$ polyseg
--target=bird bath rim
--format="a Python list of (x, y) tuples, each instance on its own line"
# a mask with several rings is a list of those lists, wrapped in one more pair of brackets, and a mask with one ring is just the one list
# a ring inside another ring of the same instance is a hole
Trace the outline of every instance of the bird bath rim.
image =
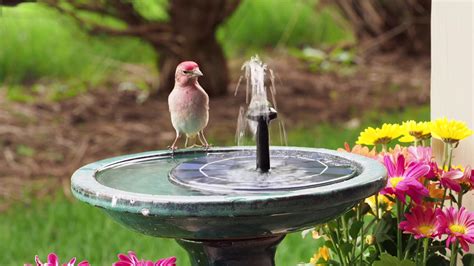
[[(374, 160), (360, 155), (318, 148), (288, 147), (271, 146), (271, 150), (294, 151), (321, 153), (344, 158), (353, 162), (359, 168), (358, 175), (348, 180), (342, 182), (320, 187), (291, 191), (264, 193), (256, 195), (188, 195), (184, 196), (174, 195), (156, 195), (131, 192), (117, 189), (101, 184), (96, 178), (96, 174), (119, 164), (141, 159), (160, 158), (165, 158), (171, 155), (171, 151), (154, 151), (120, 156), (99, 161), (83, 166), (73, 174), (71, 185), (74, 196), (87, 203), (113, 211), (139, 213), (145, 209), (149, 211), (146, 215), (169, 216), (194, 216), (198, 217), (219, 216), (254, 215), (275, 214), (288, 212), (288, 208), (294, 207), (301, 210), (303, 201), (308, 203), (317, 201), (321, 208), (352, 202), (365, 198), (380, 190), (386, 183), (386, 169), (382, 164)], [(174, 152), (175, 156), (190, 154), (226, 152), (249, 150), (255, 150), (255, 147), (216, 147), (206, 151), (198, 149), (179, 150)], [(342, 194), (349, 193), (344, 197), (340, 197), (336, 203), (333, 196)], [(262, 209), (248, 208), (257, 205), (266, 206)], [(292, 202), (299, 202), (298, 206), (292, 206)], [(315, 205), (306, 207), (314, 209)]]

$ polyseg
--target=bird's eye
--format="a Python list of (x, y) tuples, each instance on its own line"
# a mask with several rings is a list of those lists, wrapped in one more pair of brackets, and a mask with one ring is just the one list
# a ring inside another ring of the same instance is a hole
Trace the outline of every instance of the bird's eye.
[(183, 73), (186, 74), (190, 74), (193, 72), (191, 71), (183, 70)]

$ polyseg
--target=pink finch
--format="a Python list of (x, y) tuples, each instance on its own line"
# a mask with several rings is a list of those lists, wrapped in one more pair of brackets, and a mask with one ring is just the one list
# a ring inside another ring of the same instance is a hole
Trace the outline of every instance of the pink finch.
[(179, 64), (176, 69), (175, 76), (175, 84), (173, 89), (168, 98), (169, 112), (170, 110), (172, 124), (176, 132), (176, 137), (170, 148), (173, 150), (177, 149), (176, 144), (181, 134), (186, 134), (186, 141), (185, 146), (187, 146), (188, 138), (198, 137), (202, 145), (207, 148), (209, 145), (204, 136), (203, 129), (207, 126), (209, 115), (209, 98), (207, 94), (198, 82), (198, 77), (203, 75), (197, 63), (190, 61), (186, 61)]

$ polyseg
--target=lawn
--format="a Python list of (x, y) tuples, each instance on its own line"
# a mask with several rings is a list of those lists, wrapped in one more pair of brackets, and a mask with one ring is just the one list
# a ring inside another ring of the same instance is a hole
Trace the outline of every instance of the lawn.
[[(26, 262), (33, 262), (34, 255), (39, 254), (43, 259), (49, 252), (54, 251), (63, 259), (76, 256), (80, 259), (86, 258), (94, 265), (108, 265), (115, 260), (115, 254), (132, 250), (136, 251), (141, 257), (152, 259), (174, 255), (178, 257), (178, 265), (189, 265), (186, 253), (173, 240), (152, 238), (135, 233), (117, 224), (109, 218), (100, 210), (73, 200), (69, 200), (58, 191), (57, 195), (51, 195), (45, 198), (32, 200), (32, 204), (16, 203), (4, 213), (0, 213), (0, 265), (21, 265)], [(359, 125), (350, 127), (343, 124), (335, 125), (327, 123), (303, 128), (289, 129), (288, 140), (290, 145), (299, 146), (335, 148), (343, 146), (344, 140), (353, 143), (361, 129), (369, 125), (377, 126), (384, 122), (398, 122), (410, 119), (421, 120), (429, 119), (429, 108), (425, 106), (408, 108), (402, 112), (392, 113), (385, 113), (375, 112), (366, 114), (361, 120)], [(295, 233), (287, 236), (277, 251), (277, 265), (295, 265), (300, 262), (307, 262), (314, 251), (314, 242), (311, 238), (302, 239), (300, 233)]]

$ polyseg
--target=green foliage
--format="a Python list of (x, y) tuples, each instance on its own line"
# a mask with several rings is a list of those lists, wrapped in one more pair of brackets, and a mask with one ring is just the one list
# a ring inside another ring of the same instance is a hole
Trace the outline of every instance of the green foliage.
[(301, 59), (307, 63), (310, 70), (314, 72), (335, 72), (343, 74), (352, 74), (355, 70), (355, 53), (354, 49), (348, 50), (337, 48), (329, 52), (319, 49), (308, 47), (303, 48), (305, 49), (295, 49), (297, 48), (290, 49), (290, 53), (294, 56)]
[[(8, 84), (21, 83), (31, 84), (39, 79), (67, 81), (68, 87), (74, 91), (72, 95), (78, 94), (74, 88), (78, 81), (96, 84), (101, 82), (125, 62), (155, 65), (156, 55), (153, 49), (147, 44), (137, 39), (121, 37), (89, 36), (80, 30), (73, 20), (38, 4), (23, 4), (13, 8), (2, 8), (0, 15), (0, 81)], [(300, 1), (245, 0), (226, 24), (222, 26), (218, 32), (218, 37), (229, 55), (233, 55), (240, 50), (251, 52), (269, 46), (275, 46), (279, 43), (284, 46), (327, 44), (351, 38), (349, 33), (334, 22), (330, 15), (335, 11), (327, 9), (316, 11), (314, 1)], [(165, 20), (169, 17), (166, 12), (167, 0), (151, 1), (140, 0), (134, 2), (135, 6), (145, 17), (155, 20)], [(108, 24), (117, 24), (117, 22), (91, 15), (90, 19), (99, 20)], [(16, 100), (25, 101), (22, 96), (12, 96)]]
[(278, 1), (268, 0), (247, 0), (242, 2), (238, 9), (222, 28), (218, 31), (218, 37), (223, 44), (227, 54), (233, 54), (239, 51), (245, 51), (253, 48), (253, 50), (260, 49), (264, 47), (275, 47), (278, 45), (285, 47), (289, 46), (310, 45), (333, 44), (342, 41), (354, 39), (351, 33), (341, 25), (335, 22), (332, 16), (336, 11), (330, 8), (326, 8), (316, 11), (316, 1), (312, 0), (282, 0)]
[(389, 255), (391, 254), (384, 253), (380, 255), (381, 259), (381, 260), (374, 262), (373, 266), (413, 266), (417, 265), (413, 262), (408, 260), (400, 260), (396, 257)]
[(465, 254), (462, 259), (463, 265), (466, 266), (474, 266), (474, 254)]
[(154, 63), (155, 55), (151, 48), (140, 40), (128, 38), (115, 38), (93, 37), (84, 34), (71, 19), (61, 16), (56, 12), (36, 4), (23, 4), (14, 8), (2, 8), (0, 15), (0, 82), (15, 83), (21, 82), (30, 83), (40, 79), (49, 79), (68, 78), (82, 80), (92, 83), (100, 81), (123, 61), (130, 62), (139, 62)]

